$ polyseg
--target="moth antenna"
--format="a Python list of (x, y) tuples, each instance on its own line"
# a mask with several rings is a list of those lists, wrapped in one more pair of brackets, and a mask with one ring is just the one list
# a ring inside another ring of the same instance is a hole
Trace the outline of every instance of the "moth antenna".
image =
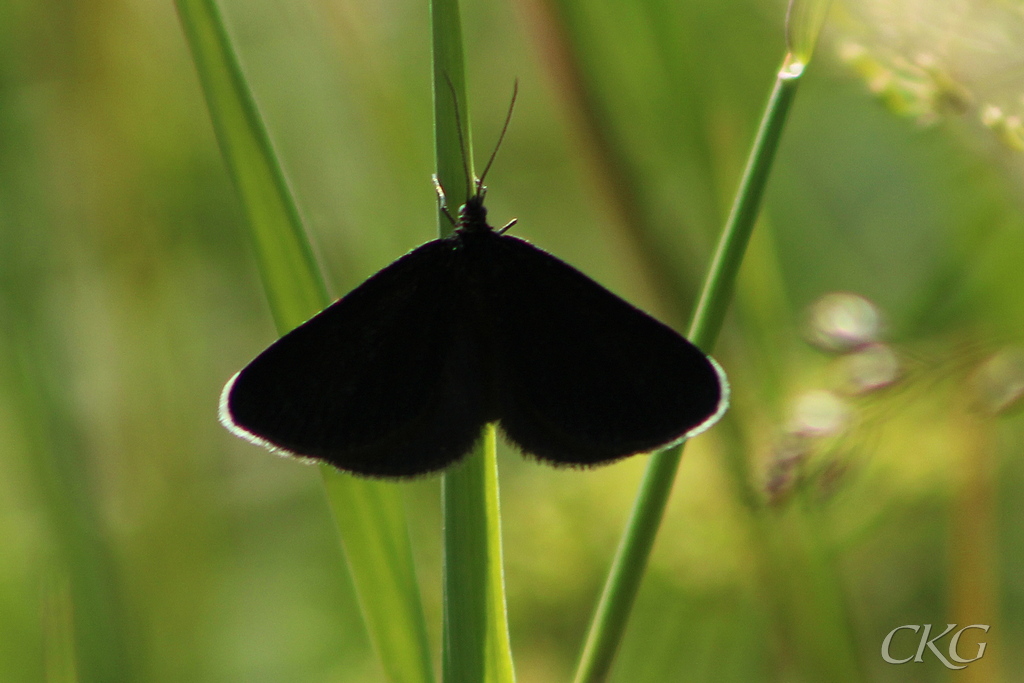
[(481, 175), (476, 182), (478, 189), (482, 188), (485, 178), (495, 159), (497, 153), (501, 146), (509, 126), (512, 116), (518, 93), (518, 77), (514, 82), (513, 91), (510, 103), (504, 124), (494, 149)]
[(474, 194), (473, 191), (470, 171), (461, 118), (459, 110), (459, 101), (453, 84), (449, 75), (445, 71), (444, 76), (452, 96), (457, 129), (458, 138), (466, 182), (466, 194), (467, 200)]

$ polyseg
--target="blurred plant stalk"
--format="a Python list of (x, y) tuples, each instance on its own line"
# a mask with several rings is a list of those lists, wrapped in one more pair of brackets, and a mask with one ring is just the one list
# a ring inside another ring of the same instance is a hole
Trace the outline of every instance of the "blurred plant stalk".
[[(278, 329), (282, 334), (313, 316), (329, 303), (326, 287), (314, 259), (299, 214), (262, 119), (238, 61), (215, 0), (177, 0), (177, 8), (205, 94), (213, 126), (226, 163), (242, 201), (270, 307)], [(432, 683), (433, 670), (407, 526), (399, 489), (394, 484), (355, 478), (322, 464), (321, 473), (370, 636), (390, 679), (398, 683)]]
[[(706, 352), (712, 352), (734, 291), (736, 279), (757, 220), (763, 194), (791, 106), (812, 51), (829, 3), (819, 2), (791, 2), (787, 19), (800, 19), (799, 25), (787, 22), (788, 48), (763, 115), (731, 210), (710, 267), (687, 335), (692, 342)], [(665, 511), (685, 444), (651, 456), (587, 635), (575, 677), (575, 683), (597, 683), (607, 678), (623, 635)]]

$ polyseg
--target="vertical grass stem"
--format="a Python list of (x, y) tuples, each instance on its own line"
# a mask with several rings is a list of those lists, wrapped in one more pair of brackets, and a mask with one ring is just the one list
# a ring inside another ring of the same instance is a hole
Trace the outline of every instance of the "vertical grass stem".
[[(445, 472), (442, 487), (444, 530), (444, 606), (442, 676), (444, 683), (513, 683), (514, 676), (507, 625), (501, 543), (494, 425), (487, 425), (475, 449), (463, 462)], [(474, 177), (471, 130), (465, 82), (460, 11), (458, 0), (431, 0), (436, 176), (445, 193), (451, 213), (469, 197)], [(443, 236), (453, 229), (447, 217), (438, 211), (439, 233)]]
[[(574, 681), (578, 683), (597, 683), (606, 679), (622, 636), (654, 543), (672, 488), (683, 450), (681, 445), (651, 456), (587, 635)], [(739, 268), (756, 221), (764, 191), (789, 110), (797, 89), (804, 65), (787, 56), (779, 73), (761, 121), (736, 197), (713, 259), (688, 334), (690, 340), (706, 352), (713, 348), (730, 302)]]

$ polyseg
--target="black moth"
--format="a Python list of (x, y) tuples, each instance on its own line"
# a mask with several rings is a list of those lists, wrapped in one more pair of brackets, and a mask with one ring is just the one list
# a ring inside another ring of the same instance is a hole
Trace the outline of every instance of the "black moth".
[(426, 243), (392, 263), (335, 303), (276, 341), (228, 382), (221, 396), (221, 421), (238, 436), (287, 454), (319, 460), (355, 474), (382, 477), (405, 477), (438, 471), (469, 453), (486, 423), (497, 422), (506, 438), (525, 453), (555, 465), (583, 466), (598, 465), (679, 442), (711, 426), (726, 409), (728, 386), (718, 365), (675, 331), (619, 298), (571, 266), (523, 240), (505, 234), (486, 223), (484, 170), (449, 236)]
[(235, 434), (285, 453), (321, 460), (356, 474), (386, 477), (414, 476), (442, 469), (468, 454), (486, 423), (497, 421), (507, 439), (526, 453), (556, 465), (595, 465), (676, 443), (707, 428), (725, 411), (728, 387), (718, 365), (675, 331), (619, 298), (571, 266), (523, 240), (500, 233), (487, 224), (483, 187), (460, 210), (455, 233), (429, 242), (398, 259), (313, 318), (280, 338), (228, 382), (221, 399), (221, 419)]

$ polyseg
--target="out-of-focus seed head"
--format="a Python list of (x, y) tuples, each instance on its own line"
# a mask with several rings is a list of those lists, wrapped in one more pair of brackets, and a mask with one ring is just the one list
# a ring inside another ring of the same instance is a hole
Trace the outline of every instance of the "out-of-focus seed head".
[(871, 343), (839, 359), (837, 366), (840, 385), (845, 392), (852, 395), (863, 395), (887, 387), (898, 381), (902, 370), (898, 356), (890, 346), (880, 343)]
[(767, 466), (765, 477), (764, 491), (769, 505), (779, 505), (789, 496), (800, 477), (800, 468), (809, 456), (813, 445), (811, 440), (794, 434), (786, 434), (774, 448)]
[(1024, 99), (1024, 6), (1018, 0), (842, 0), (842, 20), (835, 22), (840, 57), (859, 73), (869, 87), (895, 114), (914, 118), (921, 125), (931, 125), (949, 116), (966, 116), (982, 122), (1006, 147), (1024, 152)]
[(881, 332), (881, 316), (876, 306), (866, 298), (852, 293), (837, 292), (824, 295), (811, 305), (807, 318), (807, 338), (810, 343), (823, 350), (831, 352), (846, 352), (876, 342)]
[(822, 390), (811, 390), (799, 396), (794, 406), (792, 416), (787, 426), (787, 431), (791, 434), (806, 438), (820, 438), (834, 436), (845, 430), (851, 421), (852, 415), (850, 407), (845, 400), (830, 391)]
[(982, 124), (994, 132), (1000, 141), (1008, 147), (1017, 151), (1024, 151), (1024, 125), (1019, 115), (1007, 115), (1002, 108), (994, 105), (988, 105), (982, 111), (980, 117)]
[(995, 415), (1006, 413), (1019, 405), (1024, 392), (1024, 349), (1017, 347), (1011, 347), (1002, 350), (991, 356), (978, 367), (971, 379), (971, 384), (980, 407), (983, 411)]
[(839, 490), (842, 483), (846, 478), (850, 468), (848, 464), (845, 460), (838, 457), (833, 457), (828, 460), (817, 474), (815, 482), (818, 495), (823, 499), (827, 499), (831, 497)]

